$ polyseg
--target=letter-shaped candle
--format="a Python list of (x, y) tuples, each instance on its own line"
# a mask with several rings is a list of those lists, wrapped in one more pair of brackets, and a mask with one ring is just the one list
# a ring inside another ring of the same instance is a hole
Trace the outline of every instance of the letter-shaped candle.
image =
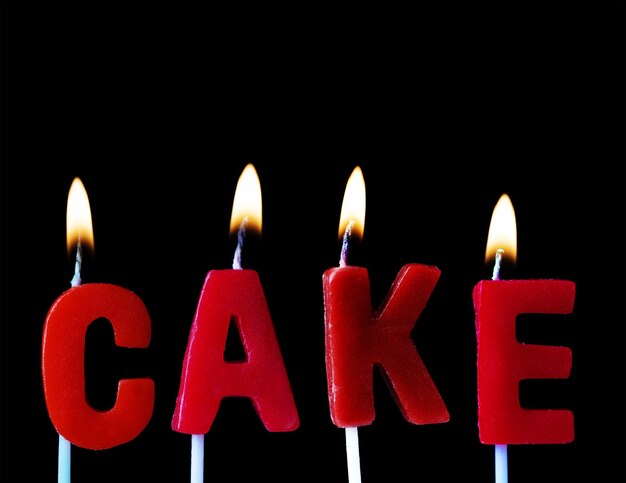
[(114, 330), (115, 341), (118, 346), (133, 348), (146, 348), (150, 342), (151, 324), (147, 310), (141, 299), (131, 291), (113, 284), (89, 283), (69, 289), (60, 296), (49, 310), (44, 329), (42, 361), (44, 386), (47, 406), (50, 417), (57, 431), (76, 446), (96, 450), (110, 448), (130, 441), (141, 433), (151, 419), (154, 400), (154, 383), (150, 378), (124, 379), (119, 381), (117, 399), (112, 409), (105, 411), (94, 410), (86, 400), (84, 361), (85, 337), (88, 326), (97, 318), (105, 318), (109, 320)]
[(568, 378), (572, 363), (571, 349), (567, 348), (521, 343), (516, 338), (516, 316), (526, 313), (567, 314), (572, 313), (575, 296), (575, 283), (563, 280), (499, 280), (500, 264), (503, 256), (508, 256), (515, 262), (517, 248), (515, 215), (509, 197), (504, 193), (494, 209), (489, 232), (486, 254), (486, 260), (496, 259), (493, 280), (480, 281), (472, 291), (476, 316), (478, 415), (479, 437), (482, 443), (496, 445), (496, 483), (507, 482), (507, 444), (531, 444), (568, 443), (574, 440), (573, 412), (566, 410), (544, 409), (525, 409), (520, 406), (519, 393), (519, 382), (526, 379)]
[(154, 383), (150, 378), (126, 379), (119, 381), (117, 399), (112, 409), (100, 412), (90, 406), (86, 399), (84, 362), (85, 336), (88, 326), (98, 318), (106, 318), (112, 324), (116, 345), (132, 348), (144, 348), (149, 345), (151, 334), (151, 324), (149, 314), (141, 299), (131, 291), (112, 284), (93, 283), (81, 285), (80, 273), (83, 244), (93, 246), (93, 232), (88, 198), (82, 182), (76, 177), (70, 189), (67, 211), (67, 236), (68, 252), (76, 246), (76, 266), (71, 288), (62, 294), (49, 309), (44, 326), (42, 342), (42, 371), (44, 394), (50, 418), (59, 435), (59, 458), (58, 481), (69, 482), (70, 476), (71, 444), (84, 448), (97, 450), (110, 448), (128, 442), (140, 434), (151, 418), (154, 404)]
[[(200, 482), (203, 478), (203, 436), (209, 431), (218, 411), (221, 400), (226, 397), (246, 397), (250, 400), (267, 430), (272, 432), (293, 431), (299, 427), (299, 419), (286, 371), (262, 287), (256, 270), (241, 269), (241, 251), (246, 229), (261, 230), (262, 200), (259, 180), (254, 167), (249, 163), (241, 174), (236, 190), (231, 221), (231, 231), (238, 231), (238, 243), (235, 253), (232, 270), (212, 270), (207, 274), (191, 329), (184, 359), (179, 391), (172, 421), (172, 430), (192, 435), (191, 481)], [(246, 360), (234, 362), (223, 360), (231, 318), (236, 323), (246, 354)]]
[(404, 418), (414, 424), (446, 423), (449, 419), (448, 411), (411, 338), (411, 333), (438, 280), (440, 271), (435, 267), (411, 263), (403, 265), (379, 310), (374, 310), (371, 304), (369, 279), (367, 269), (362, 267), (342, 267), (327, 270), (323, 277), (325, 300), (328, 389), (333, 422), (340, 427), (369, 425), (374, 421), (375, 415), (373, 392), (373, 371), (375, 365), (381, 369)]
[[(340, 427), (371, 425), (375, 416), (373, 396), (373, 371), (375, 365), (381, 369), (405, 419), (414, 424), (442, 423), (449, 420), (448, 411), (421, 358), (411, 337), (411, 332), (438, 280), (440, 273), (439, 268), (411, 263), (402, 267), (379, 310), (373, 310), (367, 268), (346, 265), (347, 247), (350, 236), (356, 234), (361, 235), (363, 231), (365, 208), (365, 191), (361, 170), (357, 168), (349, 180), (344, 199), (339, 231), (344, 240), (339, 268), (328, 269), (323, 275), (327, 377), (331, 416), (334, 424)], [(350, 197), (353, 190), (351, 182), (362, 182), (361, 198), (354, 201)], [(357, 203), (358, 209), (352, 210), (350, 203)]]
[[(207, 434), (214, 420), (223, 397), (236, 396), (249, 398), (268, 431), (292, 431), (298, 428), (299, 420), (286, 372), (258, 274), (253, 270), (213, 270), (208, 273), (200, 297), (186, 352), (180, 389), (172, 424), (174, 431), (189, 434)], [(226, 362), (223, 358), (231, 316), (235, 319), (247, 357), (244, 362)]]
[[(373, 373), (375, 365), (380, 369), (405, 419), (414, 424), (442, 423), (449, 421), (448, 411), (411, 338), (411, 332), (438, 280), (441, 271), (435, 267), (409, 263), (402, 267), (380, 308), (376, 310), (372, 307), (368, 273), (366, 268), (347, 265), (347, 254), (350, 237), (354, 234), (362, 236), (365, 212), (365, 188), (361, 170), (357, 166), (349, 179), (343, 201), (339, 231), (343, 241), (339, 267), (328, 269), (323, 275), (323, 287), (325, 314), (326, 367), (331, 419), (336, 426), (346, 428), (346, 439), (350, 441), (350, 430), (372, 423), (375, 417), (373, 390)], [(352, 464), (349, 456), (348, 462), (350, 479), (361, 478), (357, 463)]]

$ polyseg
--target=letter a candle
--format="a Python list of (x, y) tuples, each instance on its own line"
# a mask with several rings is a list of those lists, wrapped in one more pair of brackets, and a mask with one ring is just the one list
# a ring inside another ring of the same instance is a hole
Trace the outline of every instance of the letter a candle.
[[(254, 167), (249, 163), (241, 174), (236, 190), (231, 220), (231, 231), (238, 231), (238, 243), (235, 253), (232, 270), (212, 270), (206, 276), (191, 329), (184, 359), (179, 391), (172, 421), (172, 430), (192, 435), (191, 468), (191, 482), (203, 481), (203, 441), (217, 414), (221, 400), (226, 397), (244, 397), (250, 399), (258, 415), (269, 432), (295, 431), (299, 426), (299, 419), (289, 382), (262, 287), (257, 272), (241, 268), (241, 252), (246, 230), (255, 229), (260, 232), (262, 211), (260, 183)], [(223, 360), (230, 320), (233, 319), (241, 337), (246, 355), (245, 361), (230, 362)]]
[(331, 419), (336, 426), (345, 428), (349, 482), (359, 482), (361, 478), (358, 443), (358, 427), (371, 424), (375, 417), (373, 394), (373, 367), (380, 369), (405, 419), (414, 425), (449, 422), (448, 411), (411, 338), (411, 332), (438, 280), (440, 273), (439, 268), (411, 263), (402, 267), (379, 310), (372, 309), (368, 272), (366, 268), (348, 265), (347, 260), (350, 238), (355, 235), (362, 236), (365, 216), (365, 186), (361, 170), (357, 166), (348, 180), (344, 196), (339, 227), (339, 238), (343, 237), (339, 267), (326, 270), (323, 275), (326, 363), (328, 391)]
[(42, 346), (42, 370), (44, 394), (50, 418), (59, 435), (58, 482), (70, 482), (71, 444), (84, 448), (96, 450), (110, 448), (127, 442), (136, 437), (147, 425), (152, 415), (154, 400), (154, 383), (150, 378), (124, 379), (119, 381), (116, 403), (110, 410), (100, 411), (91, 407), (86, 399), (84, 357), (86, 332), (89, 325), (98, 318), (107, 318), (114, 329), (115, 343), (119, 346), (134, 348), (144, 348), (148, 346), (151, 334), (151, 322), (146, 308), (141, 299), (131, 291), (112, 284), (100, 283), (81, 284), (82, 245), (93, 246), (93, 233), (88, 196), (81, 181), (75, 177), (69, 192), (67, 211), (67, 237), (68, 253), (76, 246), (75, 274), (71, 282), (71, 288), (62, 294), (49, 309), (44, 326)]
[(516, 316), (525, 313), (568, 314), (572, 313), (575, 296), (575, 283), (563, 280), (500, 280), (500, 267), (502, 259), (508, 257), (515, 263), (517, 248), (515, 214), (509, 197), (504, 193), (494, 209), (488, 236), (486, 260), (495, 259), (493, 279), (481, 281), (474, 287), (473, 296), (476, 318), (477, 354), (478, 424), (481, 443), (495, 445), (495, 469), (496, 483), (506, 483), (508, 477), (507, 444), (535, 444), (568, 443), (574, 440), (574, 426), (573, 413), (568, 410), (542, 409), (525, 409), (520, 406), (519, 393), (520, 380), (532, 379), (569, 378), (572, 362), (572, 357), (570, 348), (521, 343), (516, 338)]

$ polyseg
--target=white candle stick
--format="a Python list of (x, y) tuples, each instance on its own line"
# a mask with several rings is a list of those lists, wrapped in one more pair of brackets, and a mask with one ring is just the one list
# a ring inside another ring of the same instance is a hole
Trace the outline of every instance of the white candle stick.
[[(508, 479), (508, 449), (506, 444), (502, 444), (498, 445), (495, 445), (495, 483), (507, 483)], [(497, 249), (495, 257), (495, 261), (492, 280), (500, 280), (500, 271), (502, 256), (505, 250), (501, 249)]]
[(195, 434), (191, 436), (191, 472), (190, 481), (193, 483), (201, 483), (203, 480), (204, 458), (204, 434)]
[(505, 444), (501, 444), (499, 445), (495, 445), (495, 483), (507, 483), (508, 479), (508, 468), (507, 445)]
[[(359, 446), (358, 427), (345, 427), (346, 450), (348, 473), (348, 479), (350, 483), (361, 483), (360, 461)], [(350, 239), (352, 232), (352, 228), (354, 221), (350, 220), (347, 225), (343, 237), (339, 265), (341, 267), (347, 266), (347, 259)]]
[(58, 483), (70, 483), (71, 467), (71, 443), (60, 434), (59, 435), (58, 458)]
[(360, 483), (361, 481), (359, 446), (358, 427), (346, 427), (345, 429), (346, 447), (348, 474), (348, 479), (350, 483)]
[[(59, 434), (58, 457), (58, 483), (69, 483), (71, 480), (71, 442)], [(75, 268), (74, 276), (71, 281), (71, 287), (75, 287), (80, 286), (82, 282), (80, 273), (82, 262), (82, 246), (81, 246), (80, 237), (77, 242)]]
[[(204, 434), (196, 434), (191, 436), (191, 466), (190, 479), (191, 483), (203, 483), (204, 458)], [(241, 255), (245, 234), (245, 227), (249, 218), (244, 217), (241, 222), (238, 233), (238, 243), (233, 257), (232, 268), (242, 270), (241, 259)]]

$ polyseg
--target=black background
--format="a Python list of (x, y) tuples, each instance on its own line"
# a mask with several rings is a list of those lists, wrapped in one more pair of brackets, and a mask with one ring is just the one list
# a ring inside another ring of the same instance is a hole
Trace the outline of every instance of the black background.
[(177, 482), (189, 480), (190, 437), (170, 430), (185, 345), (206, 271), (230, 267), (235, 245), (227, 230), (236, 182), (246, 162), (255, 164), (263, 192), (263, 236), (245, 246), (244, 265), (259, 271), (299, 412), (301, 427), (293, 433), (268, 433), (247, 400), (226, 399), (205, 441), (205, 481), (347, 482), (344, 433), (330, 421), (326, 388), (321, 278), (324, 270), (338, 264), (340, 246), (336, 235), (345, 184), (354, 166), (362, 166), (367, 192), (365, 235), (351, 262), (369, 267), (374, 305), (378, 305), (404, 262), (431, 264), (441, 268), (441, 277), (413, 333), (416, 344), (451, 414), (450, 423), (416, 427), (404, 421), (380, 377), (375, 379), (377, 417), (373, 425), (359, 429), (363, 482), (484, 482), (493, 480), (493, 448), (478, 441), (473, 286), (490, 272), (483, 259), (491, 212), (502, 192), (510, 195), (517, 214), (518, 266), (504, 268), (503, 278), (567, 278), (578, 286), (574, 313), (565, 317), (539, 317), (520, 324), (519, 335), (524, 341), (570, 346), (574, 364), (570, 379), (522, 384), (522, 401), (530, 407), (567, 407), (575, 412), (575, 440), (571, 444), (510, 446), (508, 479), (512, 482), (625, 482), (625, 309), (624, 2), (289, 2), (285, 3), (203, 2), (4, 2), (2, 6), (2, 243), (0, 480), (7, 482), (56, 481), (57, 435), (45, 409), (40, 365), (42, 328), (49, 307), (69, 285), (74, 266), (65, 249), (65, 209), (72, 178), (81, 177), (90, 198), (95, 234), (95, 253), (84, 256), (83, 281), (115, 283), (133, 291), (144, 300), (152, 319), (152, 342), (147, 350), (114, 349), (109, 325), (96, 322), (88, 335), (88, 398), (102, 410), (112, 405), (118, 378), (149, 375), (157, 384), (153, 417), (144, 431), (131, 442), (103, 452), (72, 448), (73, 482)]

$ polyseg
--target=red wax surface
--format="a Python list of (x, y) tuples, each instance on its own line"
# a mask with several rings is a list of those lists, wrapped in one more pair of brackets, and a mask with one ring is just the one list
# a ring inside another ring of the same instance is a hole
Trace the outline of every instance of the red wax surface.
[(94, 283), (72, 288), (63, 293), (50, 308), (44, 325), (42, 349), (42, 370), (45, 399), (51, 420), (58, 433), (75, 445), (84, 448), (97, 450), (110, 448), (127, 442), (138, 436), (147, 425), (152, 415), (154, 400), (154, 382), (148, 378), (119, 380), (117, 397), (114, 407), (106, 411), (94, 410), (86, 400), (84, 363), (85, 337), (88, 326), (98, 318), (107, 318), (113, 327), (115, 342), (118, 346), (133, 348), (145, 348), (149, 345), (151, 334), (151, 321), (143, 301), (133, 292), (115, 285)]
[[(189, 434), (206, 434), (214, 421), (222, 398), (230, 396), (249, 398), (267, 430), (274, 432), (296, 430), (299, 426), (299, 419), (289, 382), (262, 287), (257, 272), (252, 270), (213, 270), (208, 273), (200, 297), (190, 334), (184, 359), (180, 386), (172, 422), (173, 431)], [(245, 362), (224, 362), (224, 353), (231, 316), (235, 319), (247, 357)]]
[(373, 390), (373, 375), (374, 365), (380, 367), (404, 418), (414, 424), (442, 423), (449, 421), (448, 411), (411, 338), (411, 331), (428, 300), (439, 278), (440, 270), (435, 267), (416, 264), (407, 264), (402, 267), (379, 311), (372, 308), (368, 273), (366, 268), (352, 266), (328, 269), (323, 276), (323, 286), (325, 314), (326, 367), (331, 418), (337, 427), (353, 427), (371, 424), (375, 418)]
[(519, 398), (519, 382), (524, 379), (568, 378), (572, 364), (572, 357), (570, 348), (519, 343), (516, 338), (516, 316), (523, 313), (568, 314), (572, 312), (575, 298), (575, 284), (569, 281), (553, 280), (486, 280), (478, 283), (472, 292), (476, 316), (477, 346), (478, 417), (480, 442), (488, 444), (568, 443), (574, 440), (574, 414), (568, 410), (540, 409), (521, 409)]

